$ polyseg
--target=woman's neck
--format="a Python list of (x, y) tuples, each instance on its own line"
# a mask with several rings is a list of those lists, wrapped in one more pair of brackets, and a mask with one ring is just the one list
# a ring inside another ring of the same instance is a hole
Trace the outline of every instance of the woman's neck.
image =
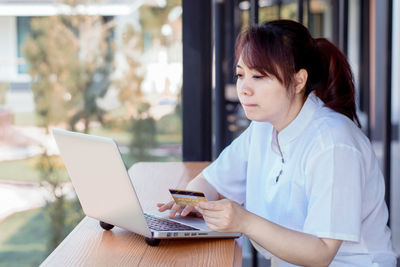
[(275, 125), (273, 124), (277, 132), (277, 135), (291, 123), (297, 116), (300, 112), (306, 100), (306, 98), (302, 95), (295, 95), (285, 118), (282, 122)]

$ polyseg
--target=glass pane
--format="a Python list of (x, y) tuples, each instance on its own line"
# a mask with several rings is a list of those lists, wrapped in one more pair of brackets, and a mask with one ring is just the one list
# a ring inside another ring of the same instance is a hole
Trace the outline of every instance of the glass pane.
[[(0, 53), (1, 71), (10, 75), (0, 75), (0, 266), (38, 266), (47, 256), (56, 247), (84, 216), (55, 143), (50, 133), (52, 127), (114, 138), (118, 144), (126, 167), (140, 161), (181, 161), (182, 126), (180, 100), (182, 80), (182, 30), (181, 21), (182, 9), (180, 0), (140, 1), (140, 5), (132, 4), (128, 1), (101, 1), (104, 13), (87, 15), (87, 6), (70, 7), (81, 15), (71, 15), (65, 8), (53, 16), (33, 16), (22, 1), (14, 14), (0, 18), (0, 25), (7, 31), (0, 31), (0, 36), (4, 44)], [(23, 11), (29, 16), (16, 17)], [(0, 5), (8, 5), (10, 1), (3, 1)], [(26, 62), (28, 65), (19, 65), (15, 62)], [(50, 0), (48, 7), (53, 8)], [(28, 75), (19, 75), (25, 71)]]
[(274, 5), (270, 6), (260, 6), (259, 11), (259, 21), (262, 23), (279, 19), (279, 9), (278, 5)]
[(332, 7), (330, 1), (322, 0), (311, 0), (309, 4), (309, 14), (307, 14), (307, 21), (308, 27), (311, 33), (314, 38), (322, 37), (329, 38), (331, 37), (332, 27)]
[(25, 62), (23, 53), (22, 48), (22, 46), (26, 41), (29, 36), (31, 36), (32, 31), (31, 33), (30, 23), (31, 17), (17, 17), (17, 43), (18, 63), (19, 61), (18, 68), (18, 73), (25, 74), (28, 70), (28, 66)]
[(297, 17), (298, 7), (297, 2), (298, 1), (290, 3), (282, 4), (280, 10), (280, 19), (284, 19), (295, 20), (297, 21)]
[(400, 1), (393, 1), (393, 23), (392, 36), (393, 40), (392, 45), (392, 109), (392, 126), (393, 132), (391, 146), (392, 155), (391, 156), (391, 225), (393, 241), (393, 244), (397, 254), (400, 254), (400, 163), (399, 165), (400, 159), (400, 76), (398, 75), (400, 72), (400, 51), (399, 47), (400, 41)]

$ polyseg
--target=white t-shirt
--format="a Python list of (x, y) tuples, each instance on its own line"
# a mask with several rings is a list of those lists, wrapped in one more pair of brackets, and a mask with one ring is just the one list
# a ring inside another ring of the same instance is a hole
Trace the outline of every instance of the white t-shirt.
[[(349, 118), (326, 107), (320, 99), (311, 93), (308, 97), (299, 114), (290, 124), (277, 135), (272, 125), (266, 122), (252, 122), (248, 128), (226, 148), (212, 164), (203, 171), (205, 178), (220, 194), (245, 206), (247, 210), (284, 227), (324, 238), (340, 239), (344, 241), (330, 266), (395, 266), (396, 257), (391, 244), (390, 231), (387, 227), (388, 212), (384, 199), (384, 180), (375, 155), (369, 141), (362, 132)], [(295, 266), (278, 259), (254, 242), (255, 248), (267, 258), (272, 257), (273, 266)], [(282, 153), (278, 151), (278, 142)]]

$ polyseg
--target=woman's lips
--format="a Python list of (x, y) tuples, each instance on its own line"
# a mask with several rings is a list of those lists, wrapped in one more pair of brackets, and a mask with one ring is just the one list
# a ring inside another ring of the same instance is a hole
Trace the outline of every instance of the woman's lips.
[(256, 104), (243, 104), (244, 107), (255, 107), (258, 105)]

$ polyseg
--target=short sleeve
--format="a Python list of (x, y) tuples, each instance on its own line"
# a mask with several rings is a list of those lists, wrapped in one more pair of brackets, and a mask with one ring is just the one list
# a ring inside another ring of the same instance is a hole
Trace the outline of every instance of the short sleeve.
[(203, 170), (203, 174), (208, 182), (216, 189), (218, 193), (229, 199), (233, 200), (240, 204), (244, 203), (246, 190), (246, 176), (248, 159), (250, 140), (250, 136), (252, 131), (253, 123), (251, 123), (249, 127), (228, 146), (224, 149), (215, 161)]
[(362, 156), (359, 151), (349, 146), (341, 145), (336, 145), (315, 155), (306, 164), (306, 193), (308, 201), (307, 214), (303, 231), (310, 234), (320, 237), (337, 239), (341, 240), (359, 242), (361, 233), (362, 189), (364, 185), (365, 175), (363, 168)]

